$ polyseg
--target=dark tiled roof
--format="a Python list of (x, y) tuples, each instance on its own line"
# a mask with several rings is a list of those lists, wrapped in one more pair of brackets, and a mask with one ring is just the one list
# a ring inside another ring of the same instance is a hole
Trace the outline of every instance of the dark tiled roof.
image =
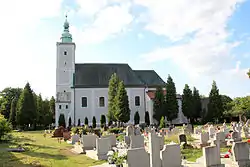
[[(127, 64), (110, 64), (92, 63), (89, 63), (85, 64), (76, 64), (75, 67), (75, 87), (78, 88), (99, 88), (108, 87), (110, 76), (114, 73), (118, 74), (119, 79), (123, 81), (126, 87), (145, 87), (146, 84), (148, 87), (157, 85), (157, 84), (160, 80), (160, 84), (163, 82), (161, 78), (154, 72), (155, 73), (150, 72), (148, 78), (144, 73), (143, 78), (138, 75), (137, 71), (133, 71), (129, 65)], [(153, 76), (153, 74), (156, 75), (157, 76)]]
[(141, 80), (145, 83), (144, 84), (149, 86), (149, 87), (153, 85), (156, 86), (165, 86), (166, 84), (158, 74), (153, 70), (134, 70), (135, 73), (140, 79)]

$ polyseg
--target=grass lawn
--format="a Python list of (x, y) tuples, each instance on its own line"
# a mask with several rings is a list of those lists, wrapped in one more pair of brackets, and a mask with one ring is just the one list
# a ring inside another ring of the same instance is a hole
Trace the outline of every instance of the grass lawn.
[[(48, 134), (46, 138), (43, 137), (43, 132), (39, 131), (29, 132), (17, 132), (13, 133), (14, 138), (11, 142), (7, 143), (0, 143), (0, 166), (3, 167), (35, 167), (33, 166), (40, 167), (72, 167), (70, 166), (79, 167), (88, 167), (105, 163), (102, 161), (96, 161), (89, 158), (84, 155), (76, 155), (70, 152), (71, 146), (65, 142), (58, 143), (57, 139), (49, 137)], [(26, 151), (21, 153), (7, 152), (5, 148), (17, 147), (20, 143), (24, 149), (28, 151)]]

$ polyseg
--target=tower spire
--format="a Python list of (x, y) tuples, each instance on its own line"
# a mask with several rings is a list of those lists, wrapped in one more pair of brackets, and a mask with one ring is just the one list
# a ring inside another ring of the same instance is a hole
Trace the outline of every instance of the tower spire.
[(69, 31), (69, 24), (67, 18), (68, 17), (67, 12), (65, 16), (65, 21), (63, 26), (64, 28), (61, 38), (61, 41), (64, 43), (71, 43), (72, 41), (72, 36)]

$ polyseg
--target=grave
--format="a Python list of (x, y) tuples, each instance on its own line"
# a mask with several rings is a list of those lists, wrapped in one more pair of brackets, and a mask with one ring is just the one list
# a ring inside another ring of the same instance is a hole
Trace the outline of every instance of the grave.
[(204, 167), (225, 167), (225, 165), (223, 164), (221, 164), (220, 153), (219, 155), (218, 150), (216, 146), (209, 146), (207, 147), (203, 147), (203, 153), (204, 163)]
[(249, 146), (247, 142), (234, 142), (232, 148), (233, 157), (234, 165), (238, 167), (246, 167), (250, 166), (249, 151)]

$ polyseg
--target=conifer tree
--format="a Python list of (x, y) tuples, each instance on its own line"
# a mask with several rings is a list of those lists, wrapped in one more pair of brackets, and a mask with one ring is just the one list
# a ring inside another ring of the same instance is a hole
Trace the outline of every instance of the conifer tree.
[(36, 98), (36, 105), (37, 119), (37, 124), (41, 126), (42, 125), (44, 125), (45, 117), (44, 118), (45, 114), (45, 113), (43, 109), (43, 100), (41, 94), (39, 94)]
[(92, 123), (92, 127), (95, 128), (96, 128), (96, 120), (95, 116), (93, 116)]
[(193, 123), (194, 112), (193, 97), (192, 91), (189, 87), (188, 84), (185, 84), (185, 86), (183, 90), (182, 101), (182, 111), (185, 116), (192, 121), (190, 122)]
[(118, 87), (117, 94), (115, 98), (115, 103), (116, 111), (114, 115), (116, 120), (120, 122), (127, 123), (130, 119), (130, 111), (128, 98), (127, 94), (123, 81), (120, 81)]
[(108, 112), (107, 116), (108, 118), (108, 122), (116, 121), (114, 116), (116, 109), (115, 103), (115, 99), (117, 92), (119, 81), (119, 79), (115, 72), (111, 77), (109, 81), (108, 94)]
[(193, 116), (196, 121), (198, 118), (201, 118), (202, 109), (201, 98), (199, 93), (199, 89), (198, 91), (194, 86), (193, 91), (193, 108), (194, 106), (193, 113), (194, 111)]
[(16, 98), (14, 98), (11, 103), (11, 110), (10, 114), (9, 121), (12, 125), (14, 129), (16, 126), (16, 111), (18, 99)]
[(165, 128), (165, 120), (164, 116), (162, 116), (160, 122), (160, 126), (159, 124), (160, 129)]
[(85, 126), (88, 126), (88, 118), (86, 116), (84, 122)]
[(64, 114), (60, 114), (58, 122), (59, 126), (63, 126), (65, 128), (66, 127), (65, 118)]
[(32, 90), (31, 91), (30, 85), (31, 84), (27, 83), (24, 88), (24, 89), (21, 94), (18, 101), (17, 106), (16, 120), (18, 125), (25, 127), (27, 127), (30, 123), (30, 125), (34, 125), (36, 122), (36, 112), (35, 103)]
[(148, 127), (150, 124), (149, 112), (147, 110), (145, 113), (145, 122)]
[(101, 122), (101, 127), (103, 128), (106, 124), (106, 119), (105, 115), (101, 115), (100, 124)]
[(215, 119), (221, 120), (220, 119), (222, 118), (223, 114), (223, 106), (220, 94), (219, 93), (219, 89), (218, 89), (215, 81), (214, 80), (212, 86), (209, 96), (208, 110), (206, 118), (207, 118), (207, 121), (215, 121)]
[(49, 103), (50, 107), (50, 111), (52, 114), (52, 121), (54, 124), (55, 120), (55, 99), (53, 95), (50, 100), (50, 105)]
[(46, 128), (47, 127), (51, 124), (52, 124), (53, 118), (50, 108), (50, 103), (48, 99), (45, 99), (42, 104), (43, 104), (43, 108), (42, 110), (44, 114), (43, 118), (44, 118), (43, 124)]
[(137, 125), (140, 123), (140, 116), (138, 110), (134, 115), (134, 124)]
[(154, 104), (153, 102), (153, 117), (158, 123), (159, 125), (161, 117), (164, 115), (164, 105), (165, 101), (162, 87), (157, 87), (155, 94), (155, 96), (153, 100)]
[(166, 87), (166, 103), (165, 102), (166, 113), (164, 115), (168, 117), (166, 118), (170, 121), (171, 121), (176, 118), (178, 117), (178, 102), (176, 96), (176, 91), (175, 82), (174, 84), (173, 80), (169, 74), (168, 77)]

